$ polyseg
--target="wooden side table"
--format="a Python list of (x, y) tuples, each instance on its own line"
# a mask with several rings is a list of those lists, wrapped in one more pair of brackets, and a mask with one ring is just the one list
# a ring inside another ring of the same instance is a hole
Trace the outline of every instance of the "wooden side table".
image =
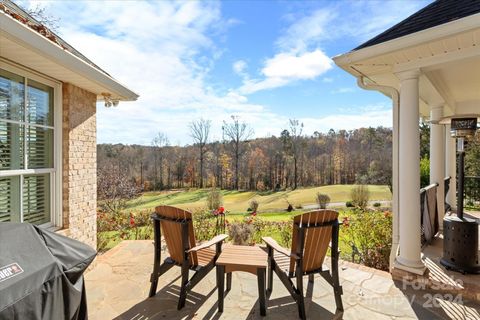
[(268, 265), (267, 253), (260, 248), (255, 246), (226, 245), (222, 248), (222, 252), (216, 262), (217, 281), (218, 293), (218, 311), (223, 313), (224, 299), (224, 286), (225, 272), (227, 275), (227, 290), (231, 290), (231, 273), (235, 271), (242, 271), (251, 273), (257, 275), (260, 309), (261, 316), (266, 316), (266, 291), (265, 287), (266, 279), (266, 269)]

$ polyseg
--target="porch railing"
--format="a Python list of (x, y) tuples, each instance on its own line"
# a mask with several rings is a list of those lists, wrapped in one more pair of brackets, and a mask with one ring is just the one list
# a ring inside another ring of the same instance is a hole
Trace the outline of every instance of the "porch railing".
[(434, 183), (420, 190), (420, 204), (421, 210), (420, 214), (421, 224), (421, 242), (422, 246), (430, 242), (439, 229), (438, 220), (437, 195), (438, 184)]

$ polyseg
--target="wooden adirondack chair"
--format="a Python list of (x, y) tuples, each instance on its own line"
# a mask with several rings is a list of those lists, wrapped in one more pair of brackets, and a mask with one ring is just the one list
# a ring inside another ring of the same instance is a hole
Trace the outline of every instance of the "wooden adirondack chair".
[[(273, 239), (269, 237), (262, 238), (267, 245), (269, 265), (268, 270), (268, 276), (267, 295), (271, 294), (273, 283), (273, 270), (286, 287), (297, 304), (300, 318), (306, 319), (303, 288), (303, 276), (309, 275), (309, 281), (313, 284), (315, 272), (321, 274), (333, 288), (338, 312), (343, 310), (343, 306), (341, 296), (343, 292), (339, 282), (338, 263), (339, 256), (338, 247), (339, 226), (338, 217), (338, 212), (331, 210), (315, 210), (295, 217), (294, 220), (291, 251), (282, 247)], [(331, 240), (331, 272), (323, 266), (324, 260)], [(291, 278), (296, 278), (296, 287), (292, 281)]]
[[(149, 295), (150, 298), (156, 294), (157, 286), (159, 277), (175, 265), (181, 267), (181, 290), (177, 308), (180, 310), (185, 304), (187, 293), (214, 268), (217, 259), (221, 252), (221, 248), (223, 241), (229, 236), (225, 235), (219, 235), (208, 241), (200, 245), (196, 245), (191, 213), (181, 209), (169, 206), (159, 206), (155, 208), (155, 213), (151, 216), (154, 223), (154, 242), (155, 246), (153, 270), (151, 277), (151, 285)], [(160, 264), (161, 256), (161, 238), (162, 232), (164, 237), (170, 256), (166, 258), (162, 264)], [(189, 270), (196, 271), (189, 280)], [(211, 249), (213, 245), (217, 246), (215, 250)]]

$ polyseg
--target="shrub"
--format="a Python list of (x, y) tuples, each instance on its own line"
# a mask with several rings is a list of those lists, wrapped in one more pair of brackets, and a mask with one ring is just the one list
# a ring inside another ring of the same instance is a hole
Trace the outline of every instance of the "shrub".
[(288, 211), (286, 212), (290, 212), (294, 210), (293, 206), (290, 204), (288, 204), (288, 206), (286, 210)]
[(287, 248), (291, 246), (291, 240), (293, 224), (292, 221), (267, 221), (254, 216), (248, 216), (243, 221), (232, 223), (229, 227), (229, 235), (233, 244), (246, 245), (262, 244), (263, 242), (262, 237), (266, 236), (275, 238), (280, 245)]
[(253, 232), (253, 225), (243, 222), (239, 223), (235, 223), (230, 225), (229, 228), (229, 235), (232, 240), (233, 245), (249, 245), (250, 243)]
[(259, 206), (259, 202), (256, 200), (252, 200), (250, 203), (250, 208), (252, 212), (257, 212)]
[(151, 212), (150, 210), (141, 210), (143, 211), (132, 212), (120, 211), (122, 212), (115, 213), (111, 211), (97, 213), (97, 250), (101, 252), (107, 250), (115, 244), (124, 239), (133, 240), (144, 240), (153, 239), (153, 225), (150, 218)]
[(223, 197), (220, 191), (221, 190), (215, 189), (217, 188), (212, 188), (210, 192), (208, 193), (206, 201), (207, 208), (210, 210), (214, 210), (217, 209), (222, 206), (223, 202)]
[(278, 222), (276, 227), (279, 231), (280, 235), (279, 244), (284, 247), (286, 248), (290, 248), (292, 243), (293, 224), (293, 220), (288, 222)]
[(345, 204), (347, 208), (351, 208), (355, 206), (353, 204), (352, 201), (347, 201)]
[(377, 208), (381, 206), (381, 203), (379, 202), (375, 202), (373, 205), (373, 207)]
[(360, 256), (360, 260), (367, 266), (383, 270), (388, 270), (392, 239), (392, 216), (389, 212), (367, 211), (356, 209), (352, 219), (344, 218), (344, 223), (341, 232), (346, 232), (349, 236), (352, 250), (357, 252)]
[(363, 210), (367, 207), (370, 195), (369, 193), (368, 186), (364, 185), (356, 185), (351, 191), (352, 204), (356, 207), (357, 207)]
[(420, 160), (420, 187), (422, 188), (428, 186), (430, 183), (430, 161), (428, 157), (425, 157)]
[(318, 204), (320, 209), (326, 209), (327, 206), (330, 201), (330, 197), (326, 194), (321, 194), (323, 193), (318, 192), (316, 198)]
[(152, 224), (150, 219), (151, 211), (149, 210), (141, 210), (143, 211), (131, 212), (123, 211), (115, 213), (111, 211), (97, 213), (97, 232), (116, 231), (120, 231), (137, 227), (148, 226)]
[(197, 241), (208, 241), (217, 234), (217, 218), (210, 212), (206, 210), (197, 210), (192, 213), (193, 219), (193, 224), (195, 235)]

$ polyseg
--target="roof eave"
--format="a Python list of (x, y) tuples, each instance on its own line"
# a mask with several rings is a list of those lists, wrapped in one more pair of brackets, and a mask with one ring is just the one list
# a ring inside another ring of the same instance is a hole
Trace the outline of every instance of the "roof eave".
[(113, 94), (118, 97), (120, 101), (134, 101), (138, 99), (139, 95), (120, 83), (116, 80), (62, 48), (58, 44), (54, 43), (48, 39), (7, 15), (2, 13), (0, 16), (0, 22), (1, 28), (0, 33), (21, 43), (25, 47), (61, 65), (93, 82), (97, 83), (102, 86), (111, 90)]
[(406, 48), (415, 46), (423, 43), (457, 34), (466, 31), (480, 27), (480, 13), (427, 29), (394, 39), (378, 44), (353, 51), (333, 57), (334, 62), (343, 69), (353, 75), (357, 76), (356, 73), (350, 66), (355, 63)]

